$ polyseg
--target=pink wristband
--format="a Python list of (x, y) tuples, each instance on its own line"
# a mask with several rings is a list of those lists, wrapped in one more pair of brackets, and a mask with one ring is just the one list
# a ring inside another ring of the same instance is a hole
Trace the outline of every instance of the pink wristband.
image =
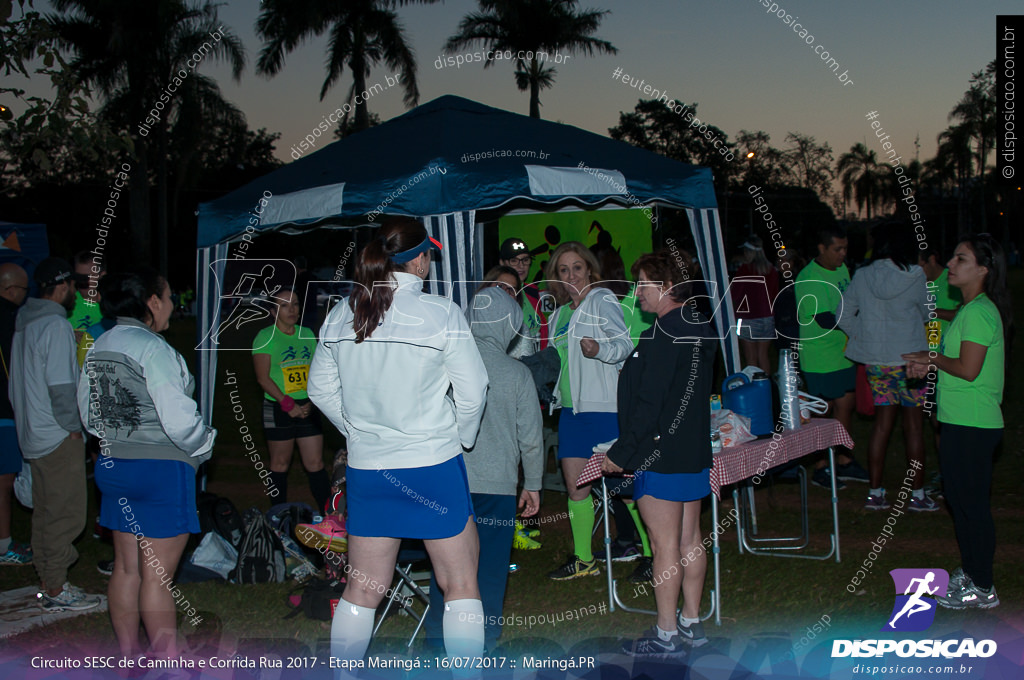
[(296, 405), (294, 399), (288, 396), (284, 396), (279, 402), (280, 405), (285, 413), (289, 412), (294, 409), (295, 405)]

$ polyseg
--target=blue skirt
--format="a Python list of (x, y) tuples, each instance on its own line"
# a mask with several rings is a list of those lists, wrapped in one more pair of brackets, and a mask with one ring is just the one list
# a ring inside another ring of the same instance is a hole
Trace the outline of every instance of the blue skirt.
[(557, 457), (560, 460), (564, 458), (580, 458), (589, 459), (593, 453), (593, 446), (618, 438), (618, 415), (613, 412), (587, 412), (576, 414), (569, 408), (561, 408), (560, 413), (558, 431), (559, 443)]
[(449, 538), (460, 534), (474, 514), (463, 456), (460, 454), (445, 462), (428, 467), (372, 470), (347, 467), (347, 532), (351, 536), (427, 539)]
[(634, 479), (634, 501), (642, 496), (647, 495), (660, 500), (683, 502), (699, 500), (710, 494), (710, 468), (705, 468), (699, 473), (682, 473), (668, 474), (653, 472), (648, 470), (636, 472)]
[(200, 533), (200, 527), (196, 506), (196, 470), (184, 461), (112, 458), (100, 455), (95, 466), (95, 481), (102, 494), (100, 525), (109, 529), (154, 538), (168, 538), (189, 533)]

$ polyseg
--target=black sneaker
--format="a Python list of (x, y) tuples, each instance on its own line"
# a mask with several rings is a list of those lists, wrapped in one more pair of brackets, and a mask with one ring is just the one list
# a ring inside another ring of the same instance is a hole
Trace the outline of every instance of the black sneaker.
[(687, 648), (678, 633), (673, 634), (668, 642), (660, 639), (656, 626), (649, 629), (638, 639), (625, 641), (622, 646), (623, 653), (636, 657), (661, 658), (677, 658), (686, 654)]
[(677, 615), (677, 629), (684, 644), (694, 647), (699, 647), (708, 643), (708, 639), (706, 636), (703, 625), (700, 621), (689, 625), (684, 624), (682, 620), (681, 611)]
[(645, 583), (653, 581), (653, 562), (652, 557), (642, 556), (639, 561), (637, 566), (629, 578), (630, 583)]
[(109, 560), (101, 560), (97, 562), (97, 569), (100, 574), (107, 576), (111, 576), (113, 572), (115, 563), (113, 559)]
[[(611, 543), (611, 554), (613, 562), (630, 562), (642, 558), (642, 551), (634, 544), (629, 544), (623, 545), (616, 541)], [(604, 561), (606, 556), (604, 549), (594, 551), (594, 556), (597, 560)]]
[(851, 458), (850, 462), (846, 464), (841, 464), (836, 466), (836, 474), (837, 480), (870, 483), (870, 478), (869, 473), (855, 460)]
[(598, 576), (600, 573), (595, 560), (587, 562), (581, 560), (575, 555), (570, 555), (565, 565), (548, 573), (548, 577), (554, 580), (561, 581), (570, 580), (587, 576)]
[[(831, 490), (831, 479), (828, 467), (815, 470), (812, 476), (812, 484), (827, 489)], [(836, 487), (837, 491), (845, 488), (846, 486), (844, 482), (837, 476), (836, 481)]]

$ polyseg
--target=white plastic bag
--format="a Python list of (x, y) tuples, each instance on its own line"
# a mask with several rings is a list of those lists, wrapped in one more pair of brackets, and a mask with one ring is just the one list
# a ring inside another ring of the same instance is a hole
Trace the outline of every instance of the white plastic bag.
[(756, 439), (750, 428), (750, 418), (733, 412), (727, 408), (711, 412), (711, 428), (719, 432), (721, 444), (723, 448), (734, 446)]
[(14, 483), (14, 492), (17, 499), (22, 505), (29, 509), (33, 509), (32, 492), (32, 481), (31, 468), (29, 462), (23, 460), (22, 469), (15, 478)]
[(227, 580), (231, 570), (235, 569), (238, 559), (238, 551), (225, 539), (214, 531), (210, 531), (204, 535), (199, 545), (191, 555), (190, 560), (192, 564), (215, 572), (223, 578)]

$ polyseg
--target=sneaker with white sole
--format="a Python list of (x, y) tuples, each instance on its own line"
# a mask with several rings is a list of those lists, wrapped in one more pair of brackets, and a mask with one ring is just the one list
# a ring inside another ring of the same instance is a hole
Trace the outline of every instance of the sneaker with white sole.
[(882, 495), (869, 494), (866, 501), (864, 508), (870, 510), (885, 510), (890, 508), (890, 505), (885, 498), (884, 491)]
[(932, 512), (940, 510), (941, 506), (931, 498), (926, 495), (922, 498), (913, 497), (908, 504), (908, 510), (915, 512)]
[(870, 479), (868, 471), (863, 468), (856, 460), (851, 458), (850, 462), (843, 464), (837, 464), (836, 469), (836, 474), (837, 480), (869, 483)]
[(0, 555), (0, 566), (20, 566), (31, 565), (33, 562), (33, 556), (30, 546), (12, 541), (6, 553)]
[(969, 579), (961, 567), (958, 567), (950, 574), (947, 588), (946, 597), (950, 597), (960, 589), (966, 582)]
[(44, 592), (37, 593), (39, 607), (45, 611), (53, 612), (68, 611), (82, 611), (94, 608), (102, 602), (99, 595), (88, 594), (77, 587), (65, 582), (60, 593), (56, 596), (51, 596)]
[(594, 559), (588, 562), (581, 560), (577, 555), (570, 555), (565, 565), (548, 573), (549, 578), (559, 581), (570, 580), (587, 576), (598, 576), (600, 572)]
[[(643, 555), (640, 548), (631, 543), (626, 545), (621, 544), (614, 540), (611, 545), (611, 557), (613, 562), (630, 562), (640, 559)], [(606, 553), (604, 549), (594, 550), (594, 557), (601, 561), (605, 561), (606, 557)]]
[(994, 608), (1000, 604), (994, 586), (987, 590), (978, 587), (969, 577), (965, 575), (963, 584), (954, 592), (948, 593), (946, 597), (940, 597), (936, 598), (937, 603), (946, 608), (960, 610), (974, 608), (985, 609)]
[(295, 535), (303, 545), (318, 550), (325, 549), (331, 552), (342, 553), (347, 552), (347, 535), (344, 517), (336, 514), (330, 514), (317, 524), (298, 524), (295, 529)]
[(656, 626), (645, 631), (642, 637), (635, 640), (628, 640), (623, 643), (622, 648), (623, 653), (636, 657), (659, 658), (677, 658), (686, 654), (687, 648), (684, 642), (678, 633), (673, 634), (667, 642), (660, 638)]
[(708, 643), (708, 639), (706, 636), (703, 625), (700, 621), (688, 625), (683, 622), (681, 612), (677, 612), (677, 629), (684, 644), (694, 647), (699, 647)]

